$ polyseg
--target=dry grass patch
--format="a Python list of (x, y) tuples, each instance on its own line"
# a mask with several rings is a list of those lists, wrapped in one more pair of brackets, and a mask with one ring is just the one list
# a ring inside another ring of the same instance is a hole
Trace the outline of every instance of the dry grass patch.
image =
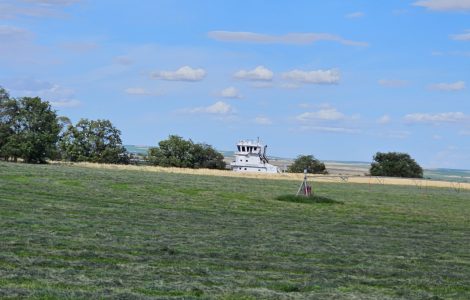
[[(304, 174), (292, 173), (281, 173), (277, 174), (257, 173), (249, 173), (235, 172), (228, 170), (196, 169), (184, 168), (148, 166), (123, 165), (88, 163), (73, 163), (55, 162), (52, 164), (69, 165), (74, 165), (89, 168), (140, 171), (166, 173), (185, 174), (200, 175), (245, 178), (280, 180), (291, 180), (300, 181), (304, 179)], [(470, 183), (460, 183), (444, 181), (421, 179), (415, 179), (386, 177), (352, 176), (347, 178), (347, 182), (374, 185), (392, 185), (415, 186), (423, 189), (436, 187), (441, 188), (461, 189), (470, 190)], [(341, 178), (337, 176), (321, 175), (317, 175), (309, 180), (316, 182), (342, 182)]]

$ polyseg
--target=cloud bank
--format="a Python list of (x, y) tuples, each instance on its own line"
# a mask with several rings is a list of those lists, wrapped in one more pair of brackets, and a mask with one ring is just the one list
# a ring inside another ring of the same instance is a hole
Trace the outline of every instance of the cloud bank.
[(224, 98), (232, 98), (234, 99), (241, 98), (241, 94), (240, 94), (239, 90), (234, 87), (227, 87), (220, 92), (220, 96)]
[(443, 113), (432, 114), (426, 113), (416, 113), (405, 115), (404, 120), (410, 123), (430, 123), (434, 124), (447, 123), (454, 123), (465, 122), (470, 120), (470, 116), (467, 115), (462, 112), (447, 112)]
[(429, 10), (438, 11), (470, 11), (470, 0), (424, 0), (422, 1), (418, 1), (413, 3), (414, 6), (418, 6), (423, 7)]
[(441, 91), (457, 91), (465, 89), (465, 82), (463, 81), (456, 81), (458, 82), (448, 83), (437, 83), (430, 86), (431, 89)]
[(304, 71), (295, 69), (295, 70), (290, 71), (283, 74), (283, 78), (286, 79), (295, 81), (303, 83), (318, 84), (337, 84), (340, 79), (340, 73), (337, 69), (324, 70), (320, 70)]
[(188, 110), (188, 112), (196, 114), (207, 114), (226, 115), (234, 112), (234, 110), (232, 106), (222, 101), (219, 101), (211, 105), (204, 107), (199, 107), (193, 108)]
[(466, 30), (465, 33), (459, 34), (450, 35), (451, 39), (459, 41), (470, 41), (470, 30)]
[(257, 66), (255, 69), (251, 70), (241, 70), (235, 73), (234, 77), (238, 79), (248, 80), (263, 81), (270, 81), (274, 78), (274, 74), (272, 71), (268, 69), (263, 66)]
[(152, 72), (150, 76), (155, 79), (165, 80), (170, 81), (198, 81), (203, 80), (206, 75), (206, 71), (201, 68), (195, 69), (188, 66), (184, 66), (174, 71), (160, 71)]
[(349, 40), (345, 39), (340, 36), (327, 33), (290, 33), (283, 35), (273, 35), (250, 32), (217, 31), (212, 31), (208, 33), (209, 38), (219, 41), (228, 42), (242, 42), (266, 44), (294, 44), (301, 45), (312, 44), (319, 41), (331, 41), (350, 46), (359, 46), (361, 47), (368, 46), (368, 43)]

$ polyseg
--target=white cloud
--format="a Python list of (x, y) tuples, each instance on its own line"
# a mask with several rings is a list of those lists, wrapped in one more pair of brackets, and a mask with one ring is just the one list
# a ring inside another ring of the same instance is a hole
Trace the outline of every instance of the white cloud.
[(32, 39), (33, 35), (30, 31), (18, 27), (6, 25), (0, 25), (0, 42), (3, 43), (15, 42), (28, 40)]
[(377, 82), (382, 86), (392, 88), (396, 88), (403, 87), (407, 86), (409, 83), (408, 81), (396, 79), (382, 79)]
[(454, 34), (450, 36), (451, 38), (451, 39), (459, 41), (470, 41), (470, 30), (466, 30), (465, 33), (459, 34)]
[(24, 2), (33, 3), (44, 6), (65, 5), (69, 5), (80, 2), (82, 0), (21, 0)]
[(338, 111), (334, 108), (327, 108), (312, 112), (306, 112), (301, 114), (296, 117), (297, 120), (302, 122), (318, 120), (325, 121), (336, 121), (345, 119), (346, 117), (344, 114)]
[(18, 78), (10, 78), (2, 79), (2, 83), (4, 84), (7, 89), (31, 94), (37, 92), (54, 89), (55, 85), (47, 81), (39, 80), (32, 77), (20, 77)]
[[(11, 65), (15, 67), (19, 65), (26, 65), (31, 68), (34, 65), (43, 65), (50, 67), (51, 63), (57, 60), (56, 56), (51, 60), (52, 55), (51, 54), (52, 51), (44, 46), (35, 43), (35, 35), (29, 30), (13, 26), (5, 25), (0, 25), (0, 66)], [(1, 4), (0, 6), (0, 15), (1, 13)]]
[(326, 70), (322, 70), (304, 71), (296, 69), (285, 73), (281, 76), (286, 79), (300, 82), (304, 83), (319, 84), (337, 84), (340, 79), (340, 74), (338, 70), (334, 69)]
[(299, 128), (304, 131), (317, 131), (322, 132), (339, 133), (356, 134), (361, 132), (360, 130), (351, 128), (341, 127), (334, 127), (316, 126), (303, 126)]
[(365, 13), (361, 12), (353, 12), (346, 15), (347, 19), (348, 18), (354, 19), (361, 18), (365, 16)]
[(327, 33), (290, 33), (283, 35), (272, 35), (249, 32), (216, 31), (212, 31), (208, 33), (209, 37), (215, 40), (227, 42), (247, 42), (252, 43), (275, 44), (311, 44), (320, 41), (332, 41), (351, 46), (368, 46), (368, 44), (364, 42), (359, 42), (345, 39), (339, 36)]
[(440, 11), (470, 11), (470, 0), (421, 0), (423, 1), (418, 1), (413, 3), (414, 6), (418, 6), (423, 7), (429, 10)]
[(266, 68), (263, 66), (257, 66), (255, 69), (251, 70), (241, 70), (235, 73), (234, 77), (238, 79), (251, 80), (266, 81), (270, 81), (273, 79), (274, 73), (270, 70)]
[(131, 87), (126, 89), (125, 88), (124, 92), (130, 95), (143, 96), (155, 96), (160, 95), (159, 93), (148, 91), (147, 89), (140, 87)]
[(448, 83), (437, 83), (430, 86), (430, 88), (434, 90), (445, 91), (457, 91), (465, 89), (465, 82), (463, 81), (456, 81), (458, 82)]
[(232, 106), (222, 101), (219, 101), (211, 105), (204, 107), (199, 107), (193, 108), (188, 110), (188, 112), (193, 113), (214, 114), (225, 115), (235, 112)]
[(51, 101), (50, 102), (51, 106), (55, 107), (56, 108), (73, 108), (77, 107), (81, 105), (81, 102), (77, 100), (72, 99), (72, 100)]
[(391, 117), (387, 115), (385, 115), (381, 116), (378, 120), (377, 118), (377, 123), (381, 124), (385, 125), (383, 124), (387, 124), (391, 122)]
[(431, 54), (434, 56), (442, 56), (446, 55), (451, 56), (457, 56), (470, 57), (470, 51), (449, 51), (445, 52), (439, 51), (433, 51)]
[(184, 66), (175, 71), (162, 71), (152, 72), (151, 75), (152, 78), (171, 81), (199, 81), (203, 79), (206, 75), (206, 71), (201, 68), (194, 69), (189, 66)]
[(430, 123), (434, 124), (447, 123), (456, 123), (465, 122), (470, 120), (470, 116), (467, 115), (462, 112), (446, 112), (444, 113), (431, 114), (425, 113), (418, 113), (408, 114), (404, 116), (404, 121), (411, 123)]
[(299, 106), (300, 108), (307, 109), (330, 109), (333, 107), (328, 103), (319, 103), (321, 104), (315, 103), (300, 103)]
[(239, 90), (234, 87), (227, 87), (220, 92), (220, 96), (224, 98), (241, 98), (241, 96)]
[(11, 91), (14, 94), (20, 97), (39, 97), (48, 102), (53, 106), (57, 108), (70, 108), (80, 106), (80, 101), (75, 99), (75, 90), (68, 88), (46, 81), (40, 80), (30, 77), (24, 77), (22, 78), (8, 78), (3, 80), (6, 89)]
[(81, 0), (13, 0), (0, 0), (0, 19), (12, 19), (20, 16), (33, 17), (62, 17), (65, 15), (60, 9), (66, 6), (80, 2)]
[(254, 121), (255, 121), (255, 123), (262, 125), (271, 125), (272, 123), (272, 121), (268, 118), (264, 116), (259, 116), (257, 117), (256, 117)]

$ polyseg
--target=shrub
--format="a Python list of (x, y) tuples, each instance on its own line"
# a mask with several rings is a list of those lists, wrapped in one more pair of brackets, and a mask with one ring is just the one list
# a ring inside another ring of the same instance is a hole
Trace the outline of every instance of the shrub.
[(306, 169), (308, 173), (319, 174), (326, 174), (328, 173), (324, 164), (317, 159), (312, 155), (299, 155), (295, 160), (293, 164), (288, 168), (288, 172), (295, 173), (303, 173), (305, 169)]
[(376, 161), (372, 163), (370, 169), (370, 174), (373, 176), (406, 177), (407, 178), (423, 178), (423, 170), (415, 160), (411, 158), (409, 154), (405, 153), (392, 152), (384, 153), (378, 152), (374, 155), (373, 160)]

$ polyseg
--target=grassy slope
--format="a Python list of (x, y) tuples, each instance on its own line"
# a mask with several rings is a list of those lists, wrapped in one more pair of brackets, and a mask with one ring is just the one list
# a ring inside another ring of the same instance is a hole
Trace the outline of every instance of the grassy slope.
[(95, 298), (109, 297), (136, 298), (170, 297), (191, 298), (294, 298), (298, 297), (375, 298), (470, 298), (470, 192), (453, 193), (442, 189), (434, 189), (425, 194), (413, 187), (373, 186), (370, 190), (367, 185), (323, 183), (314, 188), (320, 193), (345, 204), (309, 204), (275, 201), (276, 196), (296, 192), (297, 182), (213, 177), (131, 171), (101, 170), (62, 166), (34, 166), (0, 162), (0, 297), (64, 298), (68, 297)]

